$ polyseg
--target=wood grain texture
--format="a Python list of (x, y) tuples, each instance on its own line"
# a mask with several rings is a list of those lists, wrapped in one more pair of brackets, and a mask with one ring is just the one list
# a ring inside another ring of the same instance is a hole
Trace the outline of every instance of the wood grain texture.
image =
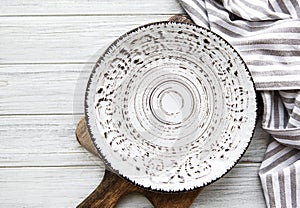
[(114, 0), (83, 0), (79, 1), (73, 0), (62, 0), (58, 1), (54, 0), (45, 0), (41, 1), (35, 0), (11, 0), (1, 2), (0, 12), (0, 16), (15, 15), (94, 15), (99, 14), (104, 15), (119, 14), (117, 15), (126, 14), (170, 14), (170, 15), (183, 13), (183, 9), (182, 9), (177, 1), (171, 0), (154, 0), (150, 1), (132, 0), (128, 1)]
[(0, 65), (0, 115), (37, 114), (83, 114), (83, 105), (84, 95), (88, 78), (94, 64), (30, 64), (28, 65)]
[[(104, 171), (102, 167), (94, 166), (81, 166), (77, 167), (30, 167), (0, 168), (0, 189), (1, 207), (23, 207), (38, 208), (45, 207), (49, 208), (66, 207), (74, 207), (78, 204), (99, 184), (99, 180), (103, 177)], [(191, 207), (194, 208), (206, 207), (213, 208), (227, 207), (238, 208), (248, 208), (250, 207), (261, 208), (265, 207), (258, 177), (257, 172), (259, 164), (239, 164), (221, 179), (204, 189)], [(145, 207), (149, 208), (154, 207), (144, 197), (137, 197), (137, 193), (121, 199), (117, 207), (120, 208), (136, 208)]]
[(158, 21), (163, 21), (168, 19), (170, 15), (139, 15), (117, 16), (111, 15), (109, 16), (33, 16), (1, 17), (0, 26), (0, 41), (1, 51), (5, 51), (5, 53), (0, 53), (0, 64), (9, 63), (87, 63), (95, 63), (100, 55), (99, 50), (111, 43), (115, 39), (131, 29), (147, 23)]

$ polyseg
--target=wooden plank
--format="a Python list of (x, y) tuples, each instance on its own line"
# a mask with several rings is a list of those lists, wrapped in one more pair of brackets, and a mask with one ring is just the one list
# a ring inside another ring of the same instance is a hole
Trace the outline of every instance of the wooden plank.
[[(95, 165), (103, 165), (100, 160), (82, 148), (78, 143), (75, 137), (75, 131), (76, 125), (79, 120), (80, 116), (64, 115), (51, 115), (46, 116), (0, 116), (0, 134), (2, 138), (0, 148), (0, 167), (13, 167), (36, 166), (75, 166), (86, 165), (90, 166)], [(241, 163), (250, 162), (260, 162), (262, 161), (268, 140), (268, 136), (260, 127), (261, 123), (258, 123), (253, 140), (245, 155), (241, 158)]]
[[(2, 167), (6, 168), (7, 167), (21, 167), (19, 168), (26, 167), (66, 167), (89, 166), (94, 166), (98, 165), (100, 166), (104, 166), (103, 162), (98, 158), (83, 150), (80, 152), (73, 153), (71, 152), (59, 153), (46, 153), (48, 152), (42, 153), (9, 153), (1, 154), (0, 159), (1, 163), (0, 168)], [(81, 151), (80, 147), (78, 147), (78, 151)], [(33, 151), (37, 151), (35, 148)]]
[(0, 114), (4, 115), (17, 114), (66, 114), (79, 113), (83, 114), (83, 107), (86, 84), (91, 70), (92, 70), (93, 64), (53, 64), (51, 65), (37, 64), (35, 65), (0, 65)]
[(0, 64), (9, 63), (82, 63), (90, 62), (95, 63), (99, 56), (100, 51), (111, 42), (126, 32), (138, 26), (148, 23), (158, 21), (163, 21), (168, 19), (171, 15), (131, 15), (129, 16), (41, 16), (7, 17), (0, 17)]
[[(54, 168), (2, 168), (0, 171), (0, 190), (1, 206), (6, 207), (48, 207), (74, 207), (84, 199), (98, 184), (103, 176), (103, 167), (56, 167)], [(245, 164), (239, 165), (221, 179), (207, 187), (198, 197), (192, 207), (231, 207), (236, 208), (245, 207), (257, 207), (255, 208), (265, 207), (259, 181), (257, 174), (258, 164)], [(117, 208), (128, 207), (151, 207), (150, 203), (145, 198), (132, 195), (121, 200)]]
[(184, 13), (177, 0), (154, 0), (148, 1), (132, 0), (128, 1), (118, 0), (83, 0), (79, 1), (73, 0), (62, 0), (58, 1), (52, 0), (45, 0), (41, 1), (33, 0), (12, 0), (1, 2), (0, 13), (2, 15), (60, 15), (75, 15), (73, 14), (79, 15), (112, 14), (178, 14)]
[(205, 189), (204, 190), (197, 199), (193, 207), (229, 207), (234, 208), (245, 207), (253, 207), (257, 208), (261, 207), (265, 207), (265, 204), (262, 192), (258, 175), (258, 169), (260, 164), (241, 164), (243, 165), (238, 165), (234, 168), (226, 175), (221, 179), (212, 184)]

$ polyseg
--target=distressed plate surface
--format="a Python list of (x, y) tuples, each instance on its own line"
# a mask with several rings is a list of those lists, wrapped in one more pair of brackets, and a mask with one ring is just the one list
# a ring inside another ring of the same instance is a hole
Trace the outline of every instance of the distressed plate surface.
[(238, 54), (227, 42), (217, 35), (203, 28), (183, 23), (158, 22), (143, 26), (126, 33), (114, 42), (99, 59), (91, 74), (86, 92), (85, 109), (87, 124), (91, 136), (100, 154), (108, 167), (130, 181), (143, 187), (159, 191), (184, 191), (205, 186), (221, 177), (233, 167), (249, 145), (255, 125), (256, 115), (256, 102), (254, 86), (249, 72), (245, 64)]

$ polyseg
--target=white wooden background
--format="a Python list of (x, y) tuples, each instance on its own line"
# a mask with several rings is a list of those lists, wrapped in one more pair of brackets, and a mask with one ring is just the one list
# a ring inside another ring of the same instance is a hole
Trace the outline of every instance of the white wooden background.
[[(77, 143), (74, 133), (76, 125), (83, 113), (83, 101), (86, 82), (92, 67), (100, 54), (100, 50), (118, 36), (131, 29), (142, 24), (162, 20), (167, 20), (171, 15), (184, 13), (176, 0), (42, 0), (9, 0), (0, 2), (0, 207), (53, 207), (57, 208), (66, 207), (74, 207), (84, 199), (99, 183), (103, 175), (104, 166), (100, 160), (88, 153)], [(257, 174), (269, 137), (263, 132), (258, 123), (252, 144), (238, 165), (227, 175), (204, 190), (193, 205), (193, 207), (265, 207), (264, 201)], [(133, 194), (122, 199), (117, 207), (151, 207), (150, 203), (141, 196)]]

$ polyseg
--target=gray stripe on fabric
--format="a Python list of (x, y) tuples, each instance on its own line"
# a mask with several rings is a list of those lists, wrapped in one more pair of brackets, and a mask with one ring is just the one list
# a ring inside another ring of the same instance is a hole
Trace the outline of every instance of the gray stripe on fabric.
[(292, 129), (279, 129), (263, 128), (267, 131), (274, 136), (286, 136), (286, 135), (290, 136), (299, 137), (300, 135), (300, 128)]
[(260, 174), (263, 174), (278, 166), (279, 165), (284, 162), (291, 157), (299, 153), (299, 151), (294, 149), (292, 149), (292, 150), (282, 156), (268, 166), (263, 168), (260, 170)]
[(289, 118), (289, 114), (286, 108), (284, 109), (285, 111), (284, 124), (284, 128), (286, 128), (288, 124)]
[[(256, 89), (259, 90), (272, 90), (289, 89), (300, 88), (300, 82), (298, 81), (285, 81), (275, 80), (277, 81), (261, 82), (263, 81), (257, 82), (255, 83)], [(254, 79), (255, 81), (255, 78)]]
[(264, 12), (265, 10), (265, 8), (259, 5), (255, 5), (251, 3), (253, 2), (249, 1), (243, 1), (242, 3), (246, 6), (260, 12)]
[(274, 121), (273, 124), (274, 122), (273, 126), (274, 124), (273, 128), (277, 128), (275, 129), (279, 128), (279, 105), (278, 107), (279, 103), (277, 102), (279, 102), (278, 98), (278, 94), (276, 93), (275, 97), (274, 95), (274, 101), (273, 99), (274, 104), (274, 108), (273, 110), (274, 112), (273, 117)]
[(297, 108), (300, 108), (300, 102), (297, 98), (295, 101), (295, 106), (297, 106)]
[[(229, 22), (237, 27), (241, 26), (244, 30), (250, 33), (253, 33), (259, 31), (264, 30), (273, 26), (274, 24), (274, 22), (272, 21), (258, 21), (250, 22), (252, 21), (234, 22)], [(220, 18), (221, 18), (221, 16), (217, 16)]]
[(288, 119), (285, 117), (289, 117), (289, 114), (287, 112), (285, 107), (283, 103), (280, 95), (278, 94), (280, 93), (277, 93), (278, 99), (279, 100), (281, 101), (278, 103), (279, 109), (279, 127), (277, 128), (281, 129), (285, 127), (287, 123), (288, 122), (284, 122)]
[(200, 15), (202, 19), (202, 22), (205, 22), (205, 25), (209, 28), (210, 28), (210, 24), (208, 18), (208, 12), (207, 12), (205, 0), (199, 0), (203, 3), (202, 4), (197, 0), (190, 0), (192, 1), (199, 7), (204, 14), (206, 16), (203, 16), (203, 15), (199, 13), (199, 17)]
[(290, 104), (295, 102), (295, 98), (293, 98), (285, 97), (281, 96), (282, 101), (285, 103)]
[(290, 56), (299, 57), (300, 59), (300, 50), (296, 50), (294, 51), (288, 50), (264, 49), (257, 49), (253, 48), (255, 49), (243, 50), (243, 54), (253, 54), (257, 55), (262, 54), (270, 56), (285, 57), (287, 56), (292, 57)]
[(272, 124), (273, 119), (274, 115), (274, 93), (276, 92), (272, 91), (271, 93), (270, 100), (271, 109), (270, 113), (269, 118), (268, 128), (272, 128), (271, 124)]
[(268, 1), (268, 5), (271, 10), (272, 8), (272, 11), (276, 12), (275, 9), (272, 4)]
[(291, 23), (285, 20), (281, 19), (282, 20), (273, 21), (269, 20), (263, 21), (247, 21), (233, 22), (231, 23), (237, 26), (241, 25), (244, 28), (249, 32), (255, 32), (261, 30), (268, 30), (277, 24), (289, 24)]
[(279, 152), (283, 149), (286, 148), (284, 145), (280, 145), (270, 151), (266, 153), (264, 160), (268, 159), (273, 156)]
[[(273, 13), (269, 13), (266, 15), (265, 12), (267, 11), (265, 7), (257, 4), (254, 5), (254, 2), (256, 1), (243, 1), (242, 3), (246, 6), (253, 9), (254, 10), (258, 11), (260, 14), (265, 16), (265, 17), (272, 18), (272, 20), (278, 19), (281, 17), (277, 17), (279, 16)], [(267, 7), (268, 11), (270, 7)], [(268, 6), (270, 5), (269, 3)]]
[(300, 17), (300, 7), (297, 0), (291, 0), (291, 2), (296, 11), (298, 17)]
[(296, 149), (300, 150), (300, 145), (296, 145), (292, 144), (294, 145), (290, 144), (285, 144), (286, 146)]
[[(270, 35), (274, 34), (283, 33), (280, 35), (283, 35), (283, 37), (287, 35), (288, 34), (283, 34), (286, 33), (299, 33), (300, 31), (299, 25), (297, 25), (295, 26), (289, 27), (277, 28), (270, 33)], [(293, 23), (288, 23), (291, 24)]]
[(269, 201), (269, 206), (270, 208), (274, 208), (275, 206), (275, 200), (274, 193), (273, 184), (272, 175), (270, 174), (269, 173), (266, 177), (266, 183), (267, 187), (266, 187), (268, 191)]
[[(294, 112), (293, 112), (291, 116), (292, 118), (299, 122), (300, 122), (300, 115)], [(299, 125), (299, 127), (300, 127), (300, 126)], [(298, 139), (299, 139), (299, 138), (298, 137)]]
[[(262, 66), (266, 65), (268, 66), (272, 65), (276, 65), (284, 67), (288, 67), (285, 65), (292, 66), (300, 66), (300, 61), (295, 61), (277, 60), (263, 60), (259, 59), (257, 60), (248, 60), (246, 61), (248, 65), (258, 66)], [(293, 74), (289, 71), (285, 70), (272, 70), (271, 72), (275, 71), (274, 72), (274, 73), (279, 72), (286, 72), (288, 74)], [(298, 74), (300, 75), (300, 69), (295, 69), (291, 71), (293, 71)]]
[[(289, 118), (289, 123), (295, 126), (297, 127), (295, 128), (300, 128), (300, 122), (292, 117), (292, 113), (293, 114), (292, 112), (290, 119)], [(299, 139), (300, 135), (296, 137), (298, 137)]]
[(224, 26), (217, 24), (219, 23), (213, 23), (213, 25), (217, 25), (218, 30), (222, 32), (227, 35), (229, 35), (233, 37), (240, 37), (242, 36), (238, 33), (234, 32), (233, 31), (228, 29), (229, 28), (223, 27)]
[(283, 1), (284, 0), (281, 0), (277, 1), (277, 2), (282, 12), (287, 13), (285, 14), (289, 14), (289, 11)]
[(297, 12), (296, 12), (294, 7), (293, 6), (291, 2), (291, 0), (283, 0), (285, 5), (286, 5), (287, 10), (288, 8), (289, 14), (290, 14), (292, 18), (296, 18), (297, 16)]
[[(275, 138), (287, 140), (296, 141), (300, 139), (300, 135), (297, 136), (293, 135), (288, 135), (288, 133), (285, 135), (281, 135), (283, 134), (278, 135), (274, 135), (273, 133), (273, 135)], [(300, 141), (299, 142), (300, 144)]]
[(279, 170), (278, 176), (279, 188), (280, 194), (280, 198), (281, 208), (286, 208), (286, 197), (285, 186), (284, 173), (282, 169), (280, 172)]
[(203, 5), (197, 0), (190, 0), (193, 1), (206, 15), (207, 13), (207, 12), (205, 4), (205, 0), (202, 0), (202, 1), (204, 5)]
[(296, 174), (296, 170), (294, 165), (292, 165), (290, 170), (290, 174), (291, 188), (291, 195), (292, 207), (296, 207), (297, 205), (297, 192), (296, 194), (297, 190), (297, 185), (296, 181), (297, 183)]
[(296, 98), (297, 94), (298, 94), (298, 90), (282, 90), (280, 91), (281, 95), (281, 96), (286, 97), (291, 97)]
[(286, 123), (285, 122), (286, 118), (288, 115), (287, 113), (284, 105), (279, 94), (278, 95), (278, 99), (280, 100), (279, 107), (279, 126), (278, 128), (280, 129), (284, 128)]
[(243, 45), (241, 46), (248, 45), (252, 45), (250, 46), (259, 45), (267, 45), (272, 44), (276, 45), (278, 44), (293, 45), (300, 45), (300, 37), (299, 39), (286, 37), (287, 38), (282, 39), (282, 38), (280, 39), (272, 37), (271, 38), (265, 39), (248, 39), (245, 44), (245, 42), (235, 44), (235, 46)]

